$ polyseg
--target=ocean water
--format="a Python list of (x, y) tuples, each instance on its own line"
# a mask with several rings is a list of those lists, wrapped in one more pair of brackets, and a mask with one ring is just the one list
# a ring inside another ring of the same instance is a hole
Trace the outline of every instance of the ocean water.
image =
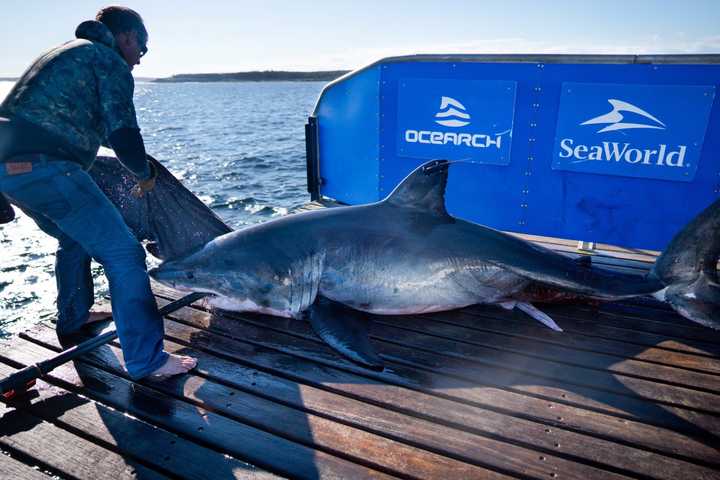
[[(235, 228), (287, 214), (310, 200), (306, 190), (304, 125), (324, 84), (320, 82), (238, 82), (234, 83), (186, 83), (170, 84), (136, 83), (135, 104), (147, 151), (159, 160), (222, 218)], [(0, 226), (0, 337), (9, 336), (42, 321), (52, 321), (56, 313), (55, 302), (54, 254), (58, 242), (39, 230), (31, 220), (18, 212), (18, 218), (9, 224)], [(109, 292), (100, 265), (92, 264), (97, 303), (102, 303)], [(0, 99), (4, 98), (12, 86), (12, 82), (0, 82)], [(148, 255), (149, 264), (155, 263)]]

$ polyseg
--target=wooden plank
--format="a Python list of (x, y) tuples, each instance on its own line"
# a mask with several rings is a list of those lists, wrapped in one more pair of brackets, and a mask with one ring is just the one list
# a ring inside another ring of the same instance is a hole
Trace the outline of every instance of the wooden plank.
[[(644, 257), (644, 258), (653, 259), (658, 256), (660, 252), (644, 249), (631, 249), (608, 244), (596, 243), (596, 251), (607, 252), (612, 252), (617, 254), (636, 255)], [(531, 242), (542, 243), (553, 245), (558, 245), (570, 247), (577, 247), (578, 240), (556, 238), (529, 234), (505, 232)]]
[(591, 254), (579, 253), (576, 247), (577, 243), (569, 246), (545, 242), (531, 242), (556, 252), (573, 258), (577, 258), (581, 256), (589, 256), (592, 260), (592, 264), (598, 266), (611, 270), (639, 275), (643, 275), (647, 273), (653, 265), (654, 259), (650, 261), (648, 256), (629, 253), (614, 252), (603, 250), (597, 250)]
[(655, 321), (650, 318), (641, 317), (628, 312), (621, 314), (605, 310), (596, 310), (576, 305), (544, 305), (543, 309), (549, 315), (560, 314), (578, 321), (587, 322), (589, 318), (594, 322), (629, 330), (665, 336), (675, 340), (690, 341), (700, 346), (708, 353), (715, 355), (720, 354), (720, 332), (693, 323), (678, 316), (677, 323), (672, 323)]
[[(32, 392), (37, 393), (17, 407), (67, 431), (72, 432), (114, 451), (126, 458), (130, 457), (160, 471), (171, 472), (173, 476), (186, 479), (206, 479), (210, 473), (216, 478), (259, 479), (274, 479), (279, 477), (221, 453), (209, 449), (133, 417), (86, 398), (39, 380)], [(0, 363), (0, 378), (10, 374), (16, 369)]]
[(28, 465), (12, 458), (6, 453), (0, 452), (0, 468), (1, 478), (9, 479), (36, 480), (52, 480), (52, 474), (45, 474), (41, 471), (40, 467)]
[[(152, 384), (155, 388), (169, 395), (189, 400), (203, 408), (255, 426), (309, 446), (347, 457), (358, 462), (367, 462), (385, 470), (415, 478), (438, 478), (445, 475), (454, 478), (478, 478), (493, 477), (494, 473), (483, 468), (450, 458), (378, 435), (287, 406), (283, 403), (272, 401), (230, 386), (226, 377), (232, 375), (236, 367), (226, 364), (222, 384), (196, 375), (185, 376), (181, 382), (165, 382)], [(559, 470), (571, 478), (616, 478), (615, 475), (547, 455), (545, 460), (539, 460), (538, 452), (491, 440), (477, 439), (474, 449), (482, 454), (484, 460), (494, 463), (505, 454), (511, 460), (503, 459), (504, 466), (494, 465), (499, 469), (510, 470), (524, 476), (543, 477)], [(116, 361), (122, 358), (122, 352), (116, 347), (100, 349), (87, 356), (86, 360), (115, 374), (121, 373)], [(47, 329), (39, 328), (28, 333), (33, 340), (57, 348), (53, 333)]]
[[(573, 333), (637, 345), (652, 347), (715, 358), (720, 354), (717, 344), (709, 342), (681, 339), (661, 334), (633, 329), (629, 329), (621, 320), (592, 315), (579, 317), (570, 315), (566, 312), (555, 311), (552, 316), (561, 326), (565, 332)], [(467, 323), (463, 321), (462, 326), (470, 326), (483, 322), (487, 317), (507, 318), (511, 321), (536, 324), (536, 321), (518, 312), (502, 312), (499, 307), (487, 306), (474, 306), (463, 310), (464, 313), (482, 318), (484, 320), (476, 320)]]
[(586, 318), (593, 318), (605, 324), (617, 324), (623, 328), (664, 335), (684, 340), (692, 340), (705, 343), (717, 347), (720, 342), (720, 332), (683, 318), (672, 310), (643, 307), (639, 305), (630, 305), (619, 303), (614, 304), (610, 303), (604, 304), (597, 308), (592, 307), (585, 304), (555, 305), (543, 305), (544, 308), (567, 316), (581, 319)]
[[(699, 355), (658, 347), (631, 343), (584, 334), (579, 332), (568, 331), (566, 327), (560, 336), (520, 312), (510, 313), (500, 309), (488, 309), (485, 313), (475, 310), (472, 314), (465, 310), (435, 313), (427, 317), (427, 328), (440, 333), (457, 330), (460, 335), (470, 338), (476, 335), (495, 334), (531, 340), (540, 344), (557, 345), (581, 351), (612, 355), (623, 358), (629, 358), (650, 363), (688, 369), (705, 373), (720, 374), (720, 359), (703, 355)], [(556, 317), (558, 321), (562, 321), (560, 317)]]
[[(538, 370), (535, 359), (528, 359), (518, 366), (496, 365), (489, 361), (475, 363), (471, 365), (459, 359), (455, 360), (393, 343), (392, 339), (380, 339), (374, 343), (377, 350), (396, 362), (439, 375), (432, 378), (436, 385), (448, 384), (449, 374), (454, 380), (499, 387), (570, 403), (586, 408), (601, 409), (610, 413), (618, 413), (648, 422), (670, 422), (675, 428), (698, 429), (692, 425), (703, 425), (703, 429), (718, 432), (720, 427), (720, 418), (714, 415), (708, 415), (705, 410), (712, 412), (720, 410), (720, 406), (714, 401), (717, 396), (703, 392), (694, 392), (678, 387), (671, 387), (652, 390), (652, 383), (627, 377), (622, 381), (643, 390), (652, 398), (662, 399), (666, 404), (661, 407), (655, 405), (655, 401), (638, 395), (618, 382), (614, 384), (611, 378), (594, 377), (601, 388), (594, 388), (583, 383), (573, 383), (565, 379), (562, 370), (555, 365), (549, 365), (552, 375), (526, 372)], [(306, 322), (291, 321), (274, 317), (251, 315), (238, 315), (227, 312), (215, 320), (209, 328), (215, 328), (221, 322), (243, 321), (243, 326), (226, 327), (224, 331), (232, 333), (233, 329), (242, 330), (246, 336), (250, 331), (259, 338), (268, 339), (271, 345), (279, 343), (278, 333), (289, 333), (293, 338), (286, 338), (285, 345), (293, 345), (292, 350), (297, 352), (302, 339), (315, 343), (320, 342)], [(307, 354), (311, 359), (315, 352)], [(690, 408), (682, 402), (689, 402)]]
[[(589, 434), (654, 450), (701, 460), (717, 462), (715, 449), (708, 448), (707, 432), (683, 419), (678, 419), (670, 415), (662, 419), (676, 427), (688, 427), (692, 435), (685, 435), (634, 421), (626, 415), (620, 418), (567, 405), (568, 392), (562, 390), (555, 395), (559, 401), (541, 399), (481, 384), (454, 380), (448, 382), (433, 375), (392, 364), (389, 369), (381, 373), (370, 372), (346, 362), (322, 344), (270, 332), (266, 334), (252, 326), (221, 316), (211, 316), (204, 312), (184, 309), (175, 313), (183, 322), (201, 328), (208, 328), (220, 334), (237, 340), (233, 345), (235, 360), (245, 359), (255, 367), (302, 382), (412, 414), (419, 412), (421, 416), (482, 434), (499, 435), (504, 433), (517, 441), (532, 443), (534, 438), (539, 448), (554, 447), (555, 443), (572, 446), (577, 440), (558, 442), (558, 436), (567, 430)], [(488, 418), (498, 418), (488, 412), (495, 412), (527, 419), (537, 423), (533, 428), (520, 422), (518, 428), (510, 428), (513, 423), (504, 419), (495, 425)], [(208, 336), (214, 352), (223, 343), (219, 337), (198, 333), (183, 339), (199, 346)], [(166, 321), (166, 332), (174, 338), (183, 334), (184, 329)], [(283, 355), (282, 351), (325, 365), (308, 365)], [(405, 387), (415, 390), (411, 394)]]
[(35, 416), (7, 405), (0, 404), (0, 431), (0, 448), (8, 449), (35, 460), (38, 465), (72, 478), (94, 480), (137, 479), (135, 478), (164, 479), (168, 477), (82, 438), (65, 431)]
[(552, 388), (570, 391), (588, 398), (627, 408), (632, 404), (646, 410), (656, 403), (674, 409), (681, 408), (714, 415), (720, 414), (720, 398), (717, 394), (671, 385), (658, 383), (633, 377), (546, 361), (536, 358), (520, 356), (509, 352), (500, 352), (485, 348), (470, 347), (465, 350), (474, 350), (472, 358), (455, 354), (449, 351), (440, 351), (414, 343), (401, 343), (390, 336), (373, 336), (378, 350), (397, 359), (407, 359), (410, 363), (435, 372), (473, 381), (482, 381), (493, 385), (533, 392), (527, 385), (547, 386)]
[[(129, 413), (147, 422), (152, 423), (191, 440), (278, 474), (295, 478), (315, 479), (319, 477), (338, 478), (393, 478), (387, 474), (295, 443), (202, 408), (194, 404), (169, 397), (152, 388), (137, 384), (79, 361), (76, 368), (67, 364), (56, 369), (48, 377), (49, 382), (74, 390), (83, 384), (82, 393), (113, 408)], [(0, 354), (5, 361), (25, 365), (50, 355), (53, 351), (23, 339), (18, 339), (11, 348), (3, 350)]]
[[(390, 316), (374, 316), (373, 335), (382, 338), (415, 347), (429, 349), (444, 355), (473, 360), (483, 360), (492, 359), (493, 364), (525, 364), (524, 358), (529, 357), (538, 361), (532, 363), (532, 370), (548, 375), (552, 368), (561, 369), (564, 376), (582, 378), (583, 384), (594, 386), (605, 383), (616, 383), (616, 375), (624, 375), (670, 386), (678, 386), (684, 389), (720, 393), (720, 376), (695, 372), (607, 355), (575, 350), (567, 347), (544, 344), (532, 340), (485, 332), (481, 334), (457, 327), (453, 328), (447, 325), (439, 327), (423, 318)], [(563, 332), (552, 332), (557, 339), (562, 338)], [(620, 379), (622, 384), (632, 388), (624, 379)], [(650, 391), (654, 392), (658, 388), (653, 385)], [(560, 363), (556, 367), (548, 362)], [(645, 387), (646, 382), (639, 382)]]
[[(654, 323), (667, 324), (676, 328), (680, 328), (682, 332), (689, 330), (699, 332), (708, 331), (708, 327), (699, 324), (691, 321), (681, 316), (672, 309), (666, 308), (661, 303), (659, 306), (636, 302), (611, 302), (598, 305), (597, 311), (617, 316), (650, 320)], [(591, 306), (580, 305), (580, 308), (586, 309)]]
[[(363, 400), (382, 404), (382, 408), (347, 398), (330, 396), (322, 390), (273, 376), (267, 373), (226, 361), (207, 354), (219, 355), (239, 361), (257, 358), (246, 354), (246, 349), (236, 341), (209, 334), (201, 334), (192, 328), (168, 322), (168, 334), (204, 350), (200, 351), (166, 341), (166, 348), (197, 356), (202, 373), (211, 377), (222, 378), (223, 382), (285, 402), (346, 422), (357, 424), (389, 436), (401, 437), (407, 441), (452, 455), (473, 455), (478, 459), (477, 447), (483, 440), (460, 430), (451, 430), (437, 424), (433, 425), (424, 420), (386, 410), (389, 406), (397, 409), (398, 404), (389, 404), (380, 396), (364, 396)], [(479, 424), (485, 435), (528, 446), (546, 453), (557, 453), (559, 444), (564, 446), (560, 454), (603, 468), (619, 469), (637, 475), (644, 475), (657, 468), (671, 477), (693, 469), (683, 462), (647, 452), (637, 452), (635, 448), (561, 429), (549, 430), (546, 425), (486, 410), (476, 414), (482, 420)], [(448, 415), (441, 412), (450, 410), (456, 411), (458, 406), (443, 399), (424, 399), (421, 407), (417, 407), (411, 414), (426, 417), (433, 411), (443, 416), (439, 421), (447, 422)], [(678, 438), (684, 445), (691, 443), (684, 451), (701, 462), (714, 461), (720, 467), (720, 456), (717, 451), (705, 445), (682, 438)], [(520, 460), (511, 447), (502, 448), (503, 456)], [(360, 390), (368, 380), (356, 378)], [(416, 392), (406, 391), (406, 396), (417, 397), (422, 395)], [(564, 476), (576, 469), (560, 468)], [(553, 455), (546, 455), (545, 462), (554, 463)], [(663, 440), (666, 444), (674, 435), (662, 435)], [(708, 473), (703, 469), (698, 474)]]

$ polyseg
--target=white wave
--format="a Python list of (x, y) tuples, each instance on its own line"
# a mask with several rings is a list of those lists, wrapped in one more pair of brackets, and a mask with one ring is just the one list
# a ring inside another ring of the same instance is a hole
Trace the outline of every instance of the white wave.
[(466, 119), (470, 119), (470, 115), (466, 113), (457, 110), (453, 108), (448, 108), (450, 109), (443, 111), (439, 112), (434, 116), (437, 118), (442, 118), (452, 116)]

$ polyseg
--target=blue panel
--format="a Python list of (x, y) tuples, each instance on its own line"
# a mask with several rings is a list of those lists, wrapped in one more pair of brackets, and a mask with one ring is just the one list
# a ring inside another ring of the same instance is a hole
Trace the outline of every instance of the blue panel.
[(559, 170), (690, 182), (695, 178), (708, 120), (715, 94), (714, 86), (656, 85), (625, 85), (562, 83), (560, 109), (556, 133), (553, 168)]
[(515, 102), (516, 83), (504, 81), (470, 81), (450, 80), (440, 83), (435, 80), (419, 79), (408, 79), (400, 82), (398, 96), (397, 156), (431, 159), (442, 158), (453, 160), (467, 160), (487, 164), (506, 165), (510, 163), (510, 145)]
[[(457, 163), (451, 168), (447, 196), (447, 207), (453, 215), (507, 230), (518, 230), (518, 223), (521, 219), (522, 188), (516, 188), (518, 179), (524, 180), (524, 164), (512, 160), (519, 155), (527, 155), (526, 144), (516, 142), (517, 133), (527, 131), (526, 125), (518, 123), (518, 109), (526, 105), (529, 88), (521, 79), (536, 76), (535, 64), (491, 64), (422, 62), (383, 65), (382, 73), (383, 89), (381, 99), (381, 145), (380, 170), (380, 193), (386, 196), (403, 177), (426, 159), (396, 156), (398, 141), (401, 137), (395, 124), (398, 114), (398, 105), (395, 99), (399, 96), (398, 87), (409, 79), (421, 78), (425, 81), (431, 80), (440, 85), (452, 85), (456, 82), (475, 81), (512, 84), (514, 88), (515, 106), (511, 148), (511, 159), (508, 165), (480, 165), (473, 163)], [(475, 105), (475, 112), (484, 111), (483, 105)], [(440, 101), (435, 95), (434, 102)], [(432, 105), (436, 109), (440, 103)]]
[(562, 83), (568, 81), (616, 84), (620, 81), (624, 84), (634, 83), (648, 86), (677, 84), (680, 78), (687, 85), (717, 84), (720, 80), (720, 67), (715, 65), (578, 65), (548, 64), (542, 68), (536, 130), (532, 144), (534, 161), (527, 185), (529, 190), (525, 221), (520, 231), (535, 234), (593, 241), (638, 248), (663, 249), (676, 232), (716, 198), (720, 166), (711, 152), (717, 151), (720, 114), (716, 99), (713, 105), (694, 181), (689, 183), (650, 179), (556, 171), (552, 168)]
[(378, 160), (379, 124), (379, 66), (364, 71), (359, 74), (332, 86), (324, 92), (317, 107), (320, 172), (323, 183), (320, 189), (321, 194), (345, 203), (353, 204), (374, 202), (378, 199)]
[[(448, 209), (453, 215), (503, 230), (661, 250), (678, 230), (718, 196), (720, 189), (720, 108), (714, 92), (720, 82), (720, 64), (577, 64), (495, 63), (436, 61), (383, 62), (369, 75), (365, 71), (332, 92), (333, 99), (319, 114), (322, 176), (328, 178), (323, 194), (354, 204), (385, 197), (407, 173), (430, 157), (470, 160), (452, 165), (447, 194)], [(492, 119), (512, 125), (509, 157), (475, 155), (465, 143), (465, 152), (453, 151), (454, 141), (445, 131), (484, 133)], [(572, 139), (572, 155), (588, 156), (593, 145), (616, 142), (621, 150), (628, 144), (619, 162), (594, 161), (571, 163), (561, 145), (565, 138)], [(513, 118), (508, 120), (506, 100), (469, 95), (469, 90), (497, 89), (512, 85), (514, 99)], [(406, 145), (407, 130), (441, 131), (443, 136), (427, 137), (431, 144)], [(614, 109), (624, 117), (619, 121), (604, 116)], [(634, 123), (657, 128), (624, 128), (621, 123)], [(447, 116), (436, 117), (436, 113), (456, 109)], [(445, 118), (460, 121), (443, 124), (435, 123)], [(666, 146), (659, 166), (661, 144)], [(626, 102), (610, 104), (611, 99)]]

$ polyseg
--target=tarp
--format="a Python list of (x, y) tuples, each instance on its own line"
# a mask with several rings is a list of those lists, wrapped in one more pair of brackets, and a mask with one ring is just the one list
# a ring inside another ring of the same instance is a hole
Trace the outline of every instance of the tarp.
[(154, 158), (148, 155), (148, 159), (152, 162), (158, 172), (155, 188), (140, 198), (135, 198), (131, 192), (137, 183), (133, 175), (122, 166), (116, 158), (99, 156), (89, 173), (101, 189), (117, 208), (134, 234), (140, 241), (149, 240), (148, 249), (154, 256), (164, 260), (179, 257), (198, 249), (214, 238), (232, 231), (215, 213), (191, 192)]

